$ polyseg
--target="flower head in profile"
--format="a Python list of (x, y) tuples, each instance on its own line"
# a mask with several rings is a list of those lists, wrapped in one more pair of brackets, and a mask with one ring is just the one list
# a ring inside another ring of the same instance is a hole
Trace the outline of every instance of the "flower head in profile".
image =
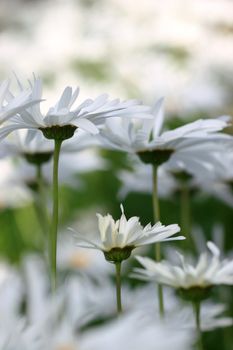
[[(47, 113), (43, 115), (40, 109), (40, 105), (33, 106), (24, 111), (21, 111), (17, 116), (12, 119), (10, 124), (5, 127), (1, 132), (0, 137), (4, 138), (8, 134), (13, 130), (22, 128), (29, 129), (40, 129), (46, 138), (64, 140), (72, 137), (76, 129), (79, 128), (93, 134), (99, 133), (98, 126), (107, 118), (113, 116), (128, 116), (132, 115), (140, 117), (151, 117), (148, 107), (141, 105), (137, 100), (120, 101), (119, 99), (109, 100), (108, 95), (107, 94), (103, 94), (94, 99), (87, 99), (75, 107), (73, 106), (79, 95), (79, 87), (74, 90), (71, 87), (67, 86), (62, 93), (61, 96), (55, 105), (50, 107)], [(32, 98), (41, 100), (42, 94), (42, 81), (39, 79), (34, 79), (34, 83), (32, 85)]]
[(181, 265), (176, 265), (167, 261), (155, 262), (149, 258), (141, 257), (136, 258), (145, 269), (136, 268), (135, 271), (134, 276), (146, 280), (154, 280), (160, 283), (173, 287), (179, 291), (182, 297), (189, 299), (197, 298), (204, 299), (209, 296), (209, 292), (214, 285), (233, 285), (233, 260), (220, 260), (220, 252), (216, 245), (212, 242), (208, 242), (207, 245), (212, 256), (206, 252), (201, 254), (196, 265), (190, 264), (183, 255), (179, 254)]
[(200, 119), (172, 130), (163, 131), (164, 118), (163, 103), (162, 97), (151, 109), (152, 118), (139, 120), (129, 119), (110, 119), (106, 121), (104, 127), (101, 128), (99, 138), (103, 145), (108, 148), (137, 154), (141, 160), (145, 163), (160, 165), (168, 161), (178, 151), (188, 148), (194, 147), (202, 142), (207, 142), (230, 138), (226, 135), (220, 135), (216, 133), (227, 126), (227, 122), (221, 119)]
[(123, 206), (121, 205), (122, 214), (119, 220), (115, 221), (111, 215), (101, 216), (103, 215), (97, 213), (99, 233), (99, 240), (95, 241), (92, 241), (81, 235), (76, 232), (76, 242), (78, 246), (89, 248), (98, 249), (104, 252), (106, 260), (113, 262), (125, 260), (130, 256), (132, 250), (140, 246), (159, 242), (184, 239), (184, 237), (180, 236), (171, 238), (174, 234), (180, 231), (180, 227), (176, 224), (165, 226), (158, 222), (154, 225), (149, 224), (144, 227), (141, 224), (138, 217), (132, 217), (127, 220), (125, 216)]

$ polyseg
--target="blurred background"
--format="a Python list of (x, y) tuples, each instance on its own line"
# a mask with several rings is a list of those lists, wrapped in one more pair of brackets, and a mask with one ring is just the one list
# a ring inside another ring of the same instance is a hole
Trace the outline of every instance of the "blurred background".
[(22, 77), (30, 76), (31, 72), (38, 74), (45, 80), (51, 97), (65, 85), (81, 85), (83, 95), (91, 96), (106, 91), (114, 96), (142, 98), (146, 102), (150, 102), (159, 96), (166, 96), (166, 112), (185, 117), (190, 113), (211, 113), (212, 116), (230, 112), (232, 108), (232, 37), (233, 33), (232, 14), (232, 0), (187, 0), (170, 0), (160, 1), (146, 0), (141, 3), (130, 0), (46, 0), (1, 0), (0, 9), (0, 41), (1, 47), (0, 64), (0, 77), (4, 78), (14, 70)]
[[(47, 100), (43, 104), (45, 110), (56, 101), (63, 88), (68, 85), (81, 87), (81, 99), (107, 92), (112, 97), (118, 97), (122, 99), (137, 98), (148, 104), (152, 104), (157, 98), (165, 95), (166, 125), (173, 127), (198, 118), (213, 117), (233, 114), (233, 2), (229, 0), (146, 0), (142, 1), (124, 0), (0, 0), (0, 80), (6, 79), (14, 72), (25, 81), (34, 73), (43, 79), (45, 88), (44, 95)], [(77, 223), (81, 231), (96, 226), (95, 211), (112, 213), (115, 217), (119, 217), (119, 203), (123, 202), (128, 216), (137, 215), (142, 218), (142, 224), (152, 220), (152, 210), (150, 194), (131, 192), (124, 198), (119, 196), (121, 182), (118, 173), (123, 169), (129, 169), (126, 154), (102, 150), (84, 155), (71, 170), (75, 180), (71, 186), (69, 181), (62, 183), (60, 192), (61, 202), (61, 226), (64, 231), (70, 222)], [(4, 158), (1, 162), (0, 183), (0, 254), (3, 259), (18, 264), (28, 252), (41, 251), (40, 224), (32, 200), (32, 195), (28, 180), (21, 187), (22, 174)], [(210, 193), (195, 191), (191, 197), (192, 227), (200, 227), (204, 237), (210, 239), (217, 225), (220, 225), (221, 236), (220, 240), (226, 252), (232, 251), (233, 245), (232, 227), (233, 223), (233, 202), (222, 200)], [(166, 224), (180, 222), (180, 210), (179, 193), (174, 192), (161, 199), (162, 213), (161, 221)], [(207, 337), (206, 344), (213, 350), (216, 337), (223, 331), (217, 331)], [(232, 305), (227, 314), (233, 316), (233, 301), (230, 297)], [(229, 289), (222, 294), (229, 301)], [(9, 180), (13, 177), (14, 187)]]

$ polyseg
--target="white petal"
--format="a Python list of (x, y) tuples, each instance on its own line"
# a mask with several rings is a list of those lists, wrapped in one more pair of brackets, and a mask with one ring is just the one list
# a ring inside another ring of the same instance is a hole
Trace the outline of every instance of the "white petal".
[(99, 133), (99, 129), (90, 121), (88, 119), (80, 118), (76, 120), (74, 120), (73, 124), (82, 129), (85, 131), (86, 131), (92, 134), (97, 134)]

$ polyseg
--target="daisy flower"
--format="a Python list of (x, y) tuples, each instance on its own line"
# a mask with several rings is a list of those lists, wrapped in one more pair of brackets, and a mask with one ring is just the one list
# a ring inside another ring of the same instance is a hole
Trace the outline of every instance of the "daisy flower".
[(210, 241), (206, 244), (211, 254), (211, 255), (205, 252), (200, 255), (196, 265), (190, 264), (184, 256), (178, 253), (182, 265), (176, 265), (167, 261), (163, 261), (158, 263), (148, 258), (138, 256), (137, 259), (144, 268), (145, 269), (135, 269), (134, 276), (148, 280), (155, 280), (161, 283), (172, 287), (179, 290), (188, 296), (190, 294), (194, 291), (200, 291), (205, 297), (205, 291), (209, 291), (215, 285), (233, 285), (233, 260), (220, 260), (220, 252), (216, 245)]
[(165, 226), (158, 222), (155, 225), (147, 224), (144, 228), (141, 224), (138, 217), (132, 217), (127, 220), (125, 216), (123, 207), (121, 204), (121, 210), (122, 214), (119, 220), (115, 221), (111, 215), (101, 216), (103, 215), (97, 213), (99, 233), (99, 239), (92, 241), (70, 228), (71, 231), (75, 232), (76, 244), (81, 247), (102, 250), (106, 259), (112, 262), (118, 262), (127, 259), (130, 255), (132, 250), (138, 247), (152, 243), (185, 239), (181, 236), (171, 238), (174, 234), (180, 231), (179, 225), (175, 224)]
[(69, 229), (76, 233), (76, 242), (78, 246), (86, 248), (101, 250), (104, 254), (106, 260), (115, 264), (116, 274), (116, 289), (117, 309), (118, 313), (122, 313), (121, 296), (121, 263), (130, 257), (132, 250), (138, 247), (154, 243), (167, 241), (184, 239), (184, 236), (170, 237), (181, 230), (177, 224), (165, 226), (158, 222), (154, 225), (149, 224), (144, 227), (141, 224), (138, 217), (132, 217), (127, 220), (124, 214), (123, 206), (121, 205), (122, 214), (119, 220), (115, 221), (111, 215), (101, 216), (103, 215), (97, 213), (99, 233), (99, 239), (95, 240), (90, 240), (71, 229)]
[(164, 122), (163, 99), (160, 99), (151, 110), (151, 114), (155, 117), (151, 119), (134, 120), (132, 119), (110, 119), (106, 121), (104, 127), (101, 128), (99, 138), (103, 145), (109, 148), (132, 153), (137, 153), (141, 160), (146, 163), (160, 165), (168, 160), (175, 151), (200, 144), (200, 142), (212, 141), (217, 139), (229, 139), (228, 135), (215, 134), (227, 126), (227, 122), (220, 119), (200, 119), (177, 128), (173, 130), (162, 131)]
[(137, 257), (138, 260), (145, 269), (135, 269), (134, 277), (147, 280), (153, 280), (165, 285), (170, 286), (176, 289), (179, 296), (185, 300), (192, 302), (198, 337), (198, 342), (201, 349), (202, 347), (202, 340), (201, 327), (202, 321), (201, 302), (209, 297), (213, 286), (218, 285), (233, 285), (233, 260), (220, 260), (220, 252), (216, 245), (212, 242), (208, 242), (207, 244), (212, 256), (210, 257), (206, 252), (201, 254), (196, 265), (190, 264), (183, 255), (179, 255), (181, 262), (181, 266), (165, 261), (157, 263), (150, 259), (149, 258)]
[[(67, 85), (56, 104), (50, 107), (47, 113), (43, 115), (38, 104), (20, 112), (18, 115), (11, 119), (10, 123), (1, 130), (0, 137), (2, 138), (6, 137), (9, 133), (17, 129), (40, 129), (46, 138), (64, 140), (72, 137), (76, 129), (80, 128), (90, 133), (95, 134), (99, 132), (98, 127), (107, 117), (122, 116), (137, 116), (141, 118), (145, 117), (150, 118), (149, 109), (147, 106), (140, 105), (138, 101), (134, 100), (122, 101), (118, 99), (113, 100), (109, 100), (107, 94), (100, 95), (95, 99), (87, 99), (73, 109), (72, 108), (79, 95), (79, 87), (74, 90)], [(42, 98), (42, 81), (39, 79), (34, 79), (32, 87), (32, 99), (41, 100)]]

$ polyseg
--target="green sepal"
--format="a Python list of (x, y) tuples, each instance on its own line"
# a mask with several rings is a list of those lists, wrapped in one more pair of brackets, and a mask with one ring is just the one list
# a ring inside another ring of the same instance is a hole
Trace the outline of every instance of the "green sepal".
[(182, 171), (173, 171), (172, 173), (176, 180), (178, 180), (178, 181), (181, 185), (184, 184), (189, 184), (190, 182), (193, 178), (193, 176), (187, 172), (183, 170), (184, 171), (180, 170)]
[(38, 153), (24, 153), (23, 155), (27, 161), (28, 163), (36, 165), (42, 165), (42, 164), (47, 162), (52, 158), (53, 152), (40, 152)]
[(160, 149), (158, 150), (150, 150), (152, 151), (146, 150), (137, 152), (137, 154), (142, 162), (146, 164), (149, 164), (159, 166), (168, 161), (174, 150), (170, 149)]
[(209, 298), (211, 294), (213, 286), (209, 286), (207, 287), (199, 287), (183, 288), (179, 288), (177, 291), (178, 296), (187, 301), (194, 302), (201, 302), (204, 300)]
[(119, 247), (113, 248), (109, 251), (103, 251), (104, 255), (106, 260), (112, 263), (120, 263), (124, 260), (126, 260), (130, 257), (132, 250), (136, 247), (132, 246), (127, 246), (123, 248), (117, 248)]
[(45, 137), (45, 138), (50, 139), (61, 141), (63, 141), (72, 137), (73, 137), (74, 133), (77, 128), (75, 125), (70, 125), (70, 124), (68, 125), (61, 126), (57, 125), (54, 125), (50, 127), (48, 127), (40, 128), (40, 129)]

